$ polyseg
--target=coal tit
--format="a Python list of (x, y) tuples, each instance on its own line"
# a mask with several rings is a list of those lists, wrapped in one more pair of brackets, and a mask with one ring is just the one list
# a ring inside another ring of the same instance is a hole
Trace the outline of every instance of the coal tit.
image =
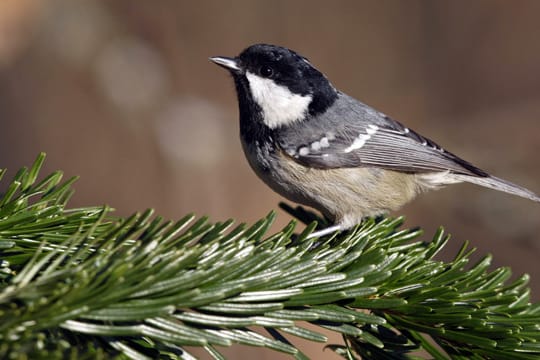
[(422, 192), (453, 183), (468, 182), (516, 195), (540, 202), (540, 197), (525, 188), (495, 177), (442, 148), (432, 141), (387, 116), (338, 90), (306, 58), (287, 48), (264, 44), (248, 46), (238, 57), (211, 57), (210, 60), (228, 70), (234, 79), (239, 105), (241, 142), (249, 164), (260, 178), (275, 191), (290, 200), (318, 209), (336, 225), (317, 232), (312, 236), (321, 236), (337, 230), (345, 230), (361, 222), (364, 217), (378, 215), (397, 209)]

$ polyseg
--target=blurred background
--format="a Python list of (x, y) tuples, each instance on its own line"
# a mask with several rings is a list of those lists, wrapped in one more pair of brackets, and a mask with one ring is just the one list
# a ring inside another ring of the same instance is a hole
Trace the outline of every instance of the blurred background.
[[(233, 56), (252, 43), (265, 42), (288, 46), (309, 58), (340, 89), (399, 120), (475, 164), (499, 176), (540, 192), (540, 29), (538, 1), (405, 1), (391, 0), (351, 1), (235, 1), (234, 5), (221, 1), (145, 1), (1, 0), (0, 7), (0, 168), (8, 168), (12, 176), (19, 167), (29, 165), (41, 150), (48, 154), (44, 172), (62, 169), (68, 176), (81, 175), (71, 206), (107, 204), (117, 209), (117, 214), (125, 215), (151, 207), (167, 218), (177, 219), (189, 212), (210, 215), (214, 221), (229, 218), (251, 223), (276, 208), (281, 199), (257, 179), (244, 160), (238, 137), (236, 98), (230, 76), (206, 59), (214, 55)], [(494, 266), (511, 266), (515, 275), (530, 273), (533, 300), (540, 301), (540, 204), (471, 185), (457, 185), (422, 196), (397, 214), (407, 215), (406, 226), (423, 226), (427, 240), (441, 224), (454, 236), (441, 258), (450, 259), (466, 239), (479, 249), (477, 258), (489, 252), (494, 255)], [(228, 356), (251, 358), (253, 351), (231, 349)], [(290, 216), (278, 210), (277, 229), (288, 221)], [(312, 356), (320, 354), (321, 346), (306, 352)], [(322, 352), (324, 358), (332, 357), (330, 350)]]

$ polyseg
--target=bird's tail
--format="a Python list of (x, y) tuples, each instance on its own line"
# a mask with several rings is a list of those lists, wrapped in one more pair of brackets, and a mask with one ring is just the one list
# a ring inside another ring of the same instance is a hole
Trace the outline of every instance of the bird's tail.
[(526, 198), (536, 202), (540, 202), (540, 197), (531, 191), (518, 185), (512, 183), (503, 179), (498, 178), (493, 176), (482, 177), (470, 176), (468, 175), (452, 174), (452, 177), (459, 181), (462, 181), (472, 183), (489, 188), (500, 191)]

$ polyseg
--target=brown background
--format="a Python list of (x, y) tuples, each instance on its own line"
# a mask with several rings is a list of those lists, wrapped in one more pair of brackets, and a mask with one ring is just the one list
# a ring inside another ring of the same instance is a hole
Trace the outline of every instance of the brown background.
[[(0, 11), (0, 167), (14, 170), (31, 163), (39, 151), (47, 152), (46, 172), (61, 168), (68, 176), (80, 175), (72, 206), (110, 204), (121, 215), (151, 207), (164, 217), (178, 219), (189, 211), (209, 215), (218, 221), (230, 217), (250, 223), (276, 208), (280, 198), (264, 186), (247, 167), (238, 140), (236, 101), (231, 81), (224, 71), (206, 60), (211, 55), (234, 55), (254, 42), (269, 42), (291, 47), (309, 58), (340, 89), (389, 114), (488, 171), (540, 192), (540, 39), (540, 2), (536, 1), (337, 1), (237, 1), (226, 5), (224, 1), (145, 1), (1, 0)], [(428, 239), (441, 224), (454, 236), (442, 258), (450, 258), (463, 241), (469, 239), (480, 255), (493, 253), (495, 266), (511, 266), (515, 274), (530, 273), (533, 299), (540, 300), (540, 204), (469, 185), (458, 185), (423, 196), (399, 212), (407, 215), (407, 226), (424, 226)], [(240, 353), (249, 358), (261, 350), (232, 349), (227, 353), (234, 359)], [(287, 222), (289, 216), (279, 211), (278, 226)], [(312, 357), (321, 352), (319, 347), (307, 351)], [(261, 352), (260, 357), (275, 358), (271, 353)], [(321, 356), (332, 357), (329, 349)]]

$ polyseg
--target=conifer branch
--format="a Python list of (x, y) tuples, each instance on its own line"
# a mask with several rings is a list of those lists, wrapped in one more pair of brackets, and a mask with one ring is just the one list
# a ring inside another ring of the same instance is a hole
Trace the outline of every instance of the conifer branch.
[[(66, 208), (74, 178), (62, 183), (59, 171), (38, 182), (38, 173), (45, 157), (42, 153), (31, 168), (19, 171), (0, 199), (0, 358), (115, 357), (141, 359), (161, 357), (191, 358), (186, 346), (200, 346), (216, 359), (223, 358), (216, 347), (237, 344), (265, 347), (300, 358), (307, 358), (294, 344), (296, 337), (324, 343), (328, 340), (324, 334), (305, 327), (305, 322), (342, 334), (345, 343), (329, 347), (346, 358), (391, 359), (413, 359), (416, 350), (426, 350), (434, 359), (531, 359), (540, 357), (540, 304), (530, 304), (527, 275), (509, 283), (510, 268), (489, 269), (490, 255), (468, 268), (469, 255), (474, 251), (465, 243), (453, 260), (446, 263), (433, 258), (450, 238), (440, 229), (430, 242), (419, 241), (420, 230), (399, 230), (402, 219), (370, 219), (352, 231), (321, 239), (306, 239), (316, 224), (312, 222), (301, 234), (295, 235), (296, 222), (292, 221), (277, 234), (266, 234), (275, 216), (271, 213), (251, 226), (234, 224), (232, 220), (214, 223), (189, 215), (176, 222), (166, 221), (149, 210), (124, 219), (113, 217), (107, 207)], [(301, 209), (288, 209), (300, 218), (312, 220), (314, 215)], [(266, 329), (266, 334), (254, 331), (258, 328)]]

